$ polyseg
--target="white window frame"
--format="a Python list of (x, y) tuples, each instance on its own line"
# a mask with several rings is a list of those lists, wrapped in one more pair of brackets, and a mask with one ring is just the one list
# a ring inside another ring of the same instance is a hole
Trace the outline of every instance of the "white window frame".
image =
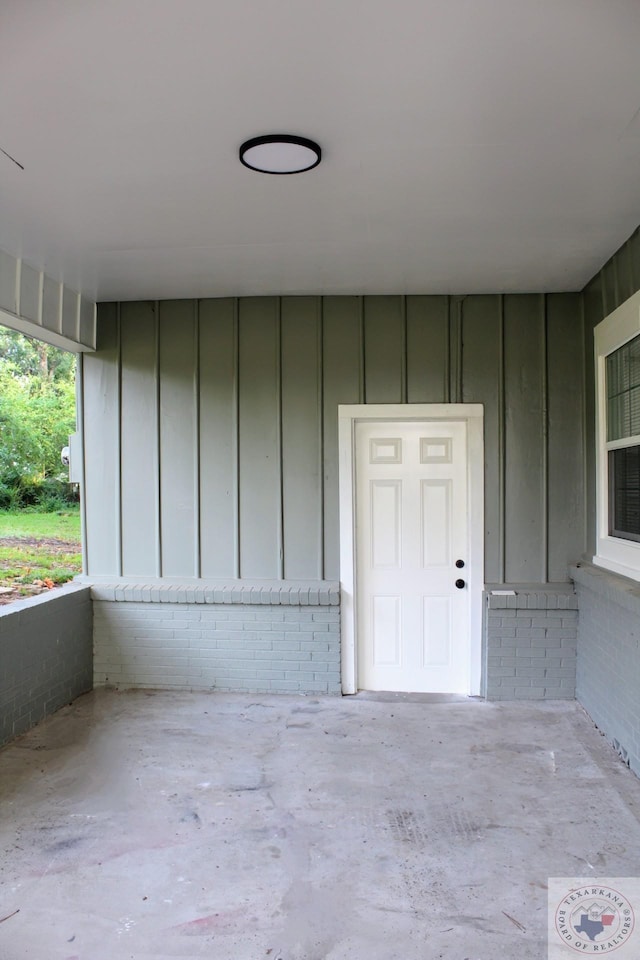
[(596, 401), (596, 493), (597, 505), (596, 554), (593, 559), (594, 564), (640, 582), (640, 542), (609, 536), (609, 462), (608, 453), (612, 449), (640, 444), (640, 436), (628, 437), (607, 443), (606, 357), (640, 333), (640, 290), (594, 328)]

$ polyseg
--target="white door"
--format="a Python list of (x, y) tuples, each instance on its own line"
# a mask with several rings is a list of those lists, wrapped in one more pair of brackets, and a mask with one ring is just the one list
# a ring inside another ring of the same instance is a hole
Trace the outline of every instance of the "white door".
[(357, 659), (358, 689), (401, 691), (470, 693), (470, 614), (468, 581), (469, 541), (467, 446), (467, 425), (465, 421), (391, 422), (356, 422), (355, 436)]

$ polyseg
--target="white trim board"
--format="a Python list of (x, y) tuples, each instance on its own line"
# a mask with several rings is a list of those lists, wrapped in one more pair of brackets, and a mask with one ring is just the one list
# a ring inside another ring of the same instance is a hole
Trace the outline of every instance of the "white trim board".
[(354, 452), (355, 424), (360, 421), (446, 421), (465, 420), (467, 424), (470, 536), (468, 579), (470, 598), (470, 636), (471, 640), (470, 695), (479, 695), (481, 686), (482, 640), (482, 596), (484, 585), (484, 465), (483, 404), (355, 404), (338, 406), (339, 472), (341, 625), (341, 669), (343, 694), (357, 693), (357, 634), (355, 592), (356, 576), (354, 491)]
[(638, 437), (626, 437), (619, 441), (607, 443), (607, 434), (606, 357), (640, 333), (640, 290), (629, 298), (594, 328), (594, 347), (596, 411), (595, 437), (596, 449), (596, 548), (593, 563), (608, 570), (638, 581), (640, 577), (640, 543), (609, 535), (609, 502), (608, 449), (632, 445), (637, 441)]

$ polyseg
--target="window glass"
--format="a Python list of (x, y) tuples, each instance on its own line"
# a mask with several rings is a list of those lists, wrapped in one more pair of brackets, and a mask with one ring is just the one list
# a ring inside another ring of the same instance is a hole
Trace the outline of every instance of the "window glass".
[(629, 383), (631, 388), (640, 386), (640, 335), (629, 342), (626, 346), (628, 351)]
[(615, 449), (609, 453), (610, 513), (610, 534), (627, 539), (640, 540), (640, 446)]
[(639, 335), (606, 357), (607, 405), (607, 440), (611, 441), (640, 434), (640, 336)]

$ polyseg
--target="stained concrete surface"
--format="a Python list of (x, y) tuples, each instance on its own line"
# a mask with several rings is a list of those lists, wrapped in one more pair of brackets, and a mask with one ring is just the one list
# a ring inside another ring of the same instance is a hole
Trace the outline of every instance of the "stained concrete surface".
[(111, 960), (209, 957), (215, 960), (492, 960), (545, 958), (548, 876), (633, 876), (638, 874), (640, 845), (640, 782), (626, 769), (576, 704), (563, 702), (533, 704), (361, 697), (341, 698), (99, 691), (82, 697), (0, 753), (0, 849), (0, 960)]

